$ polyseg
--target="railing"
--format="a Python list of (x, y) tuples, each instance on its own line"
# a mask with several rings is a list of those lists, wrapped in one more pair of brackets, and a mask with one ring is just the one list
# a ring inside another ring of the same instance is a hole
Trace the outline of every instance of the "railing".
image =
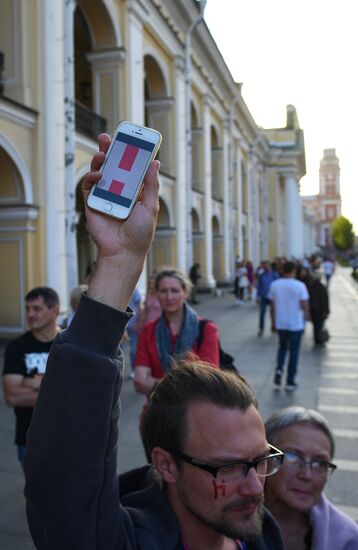
[(75, 103), (75, 121), (76, 131), (83, 133), (92, 138), (97, 139), (98, 134), (106, 131), (107, 124), (107, 120), (103, 117), (94, 112), (90, 109), (84, 105), (77, 101)]

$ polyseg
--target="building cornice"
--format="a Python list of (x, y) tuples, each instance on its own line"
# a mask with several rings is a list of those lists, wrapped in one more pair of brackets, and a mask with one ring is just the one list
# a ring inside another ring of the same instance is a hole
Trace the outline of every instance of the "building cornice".
[[(7, 220), (37, 220), (39, 215), (39, 207), (32, 205), (22, 205), (14, 206), (0, 205), (0, 221)], [(16, 227), (13, 228), (16, 230)]]
[(20, 124), (21, 126), (33, 129), (36, 124), (38, 113), (35, 111), (24, 106), (17, 102), (5, 97), (0, 97), (0, 118), (4, 118), (16, 124)]

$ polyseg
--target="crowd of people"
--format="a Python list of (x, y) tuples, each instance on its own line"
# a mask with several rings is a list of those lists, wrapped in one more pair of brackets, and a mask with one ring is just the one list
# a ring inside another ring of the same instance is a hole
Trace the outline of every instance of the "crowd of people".
[[(334, 469), (335, 441), (327, 421), (317, 412), (294, 406), (277, 412), (265, 424), (258, 411), (258, 403), (250, 384), (238, 373), (221, 369), (218, 328), (211, 320), (204, 323), (189, 303), (198, 301), (193, 286), (201, 279), (198, 268), (189, 280), (176, 269), (163, 269), (149, 278), (147, 295), (143, 303), (136, 287), (154, 234), (159, 204), (159, 161), (150, 163), (140, 200), (127, 220), (121, 222), (86, 208), (87, 225), (99, 251), (94, 271), (63, 331), (57, 324), (59, 302), (57, 294), (46, 286), (35, 289), (26, 296), (26, 312), (29, 332), (10, 343), (5, 353), (4, 378), (5, 399), (17, 414), (16, 444), (25, 473), (28, 523), (35, 546), (41, 550), (85, 549), (194, 550), (329, 550), (355, 550), (358, 546), (358, 526), (324, 497), (322, 491)], [(272, 330), (279, 333), (279, 347), (274, 382), (280, 386), (287, 347), (290, 352), (286, 389), (295, 389), (296, 366), (304, 319), (310, 309), (312, 322), (319, 317), (317, 282), (309, 265), (298, 266), (287, 259), (281, 262), (264, 262), (255, 273), (251, 263), (238, 261), (235, 283), (236, 300), (256, 299), (260, 302), (259, 335), (263, 336), (266, 310), (270, 309)], [(141, 434), (148, 458), (147, 466), (116, 476), (120, 398), (124, 370), (122, 349), (126, 330), (129, 338), (135, 390), (147, 396), (141, 420)], [(99, 152), (93, 158), (91, 171), (83, 181), (84, 198), (100, 175), (99, 170), (111, 140), (104, 133), (99, 138)], [(323, 331), (317, 321), (317, 337)], [(26, 409), (26, 423), (21, 419)]]

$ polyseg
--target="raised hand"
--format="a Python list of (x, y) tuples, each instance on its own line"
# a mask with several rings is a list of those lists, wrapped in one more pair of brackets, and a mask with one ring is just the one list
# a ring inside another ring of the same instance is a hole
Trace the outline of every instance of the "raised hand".
[(101, 134), (98, 139), (99, 147), (99, 152), (94, 155), (91, 165), (91, 171), (84, 177), (82, 189), (85, 202), (86, 216), (89, 231), (98, 248), (99, 257), (113, 257), (127, 253), (145, 255), (151, 244), (154, 234), (159, 207), (159, 184), (158, 173), (160, 165), (159, 161), (152, 161), (144, 179), (144, 184), (141, 194), (128, 219), (123, 221), (111, 217), (93, 210), (86, 206), (86, 199), (93, 184), (100, 180), (101, 176), (99, 170), (103, 163), (111, 141), (110, 137), (106, 134)]
[(88, 229), (98, 249), (96, 267), (89, 284), (88, 295), (94, 299), (120, 309), (125, 309), (128, 303), (143, 268), (144, 261), (153, 239), (159, 208), (159, 161), (152, 161), (145, 176), (143, 188), (139, 198), (130, 215), (127, 219), (122, 221), (90, 209), (86, 204), (86, 200), (91, 188), (101, 177), (99, 170), (103, 163), (111, 140), (107, 134), (101, 134), (98, 139), (99, 147), (99, 152), (94, 155), (91, 165), (91, 171), (84, 177), (82, 188), (85, 205)]

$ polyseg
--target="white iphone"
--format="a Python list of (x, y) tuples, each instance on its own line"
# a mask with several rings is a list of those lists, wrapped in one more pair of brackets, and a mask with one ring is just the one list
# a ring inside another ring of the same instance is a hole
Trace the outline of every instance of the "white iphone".
[(92, 188), (87, 199), (87, 205), (93, 209), (105, 214), (121, 219), (127, 218), (135, 204), (142, 187), (143, 180), (151, 160), (155, 158), (162, 139), (161, 135), (158, 131), (126, 121), (121, 121), (117, 127), (113, 136), (111, 144), (101, 169), (102, 177)]

